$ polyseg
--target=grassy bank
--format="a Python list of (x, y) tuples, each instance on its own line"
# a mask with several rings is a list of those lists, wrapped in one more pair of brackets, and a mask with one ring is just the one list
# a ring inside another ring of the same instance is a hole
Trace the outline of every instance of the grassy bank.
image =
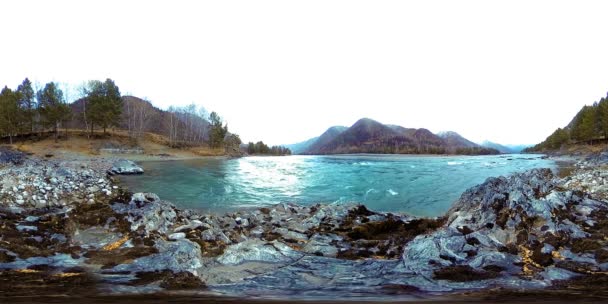
[(41, 136), (32, 136), (9, 145), (18, 150), (42, 158), (52, 157), (66, 159), (88, 159), (98, 157), (117, 157), (135, 160), (164, 160), (187, 159), (214, 156), (226, 156), (225, 150), (221, 148), (213, 148), (205, 146), (199, 146), (179, 148), (170, 147), (170, 142), (166, 137), (151, 133), (145, 133), (142, 137), (135, 139), (129, 136), (128, 132), (123, 130), (109, 130), (105, 134), (101, 131), (95, 132), (91, 135), (83, 130), (70, 129), (62, 130), (60, 139), (55, 141), (52, 134), (45, 133)]

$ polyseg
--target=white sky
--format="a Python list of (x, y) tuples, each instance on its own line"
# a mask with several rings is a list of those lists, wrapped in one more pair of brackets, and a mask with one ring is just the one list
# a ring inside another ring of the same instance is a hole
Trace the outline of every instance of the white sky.
[(39, 82), (55, 81), (77, 84), (90, 79), (113, 78), (123, 92), (150, 99), (156, 106), (185, 105), (194, 102), (218, 113), (228, 121), (230, 130), (239, 134), (244, 141), (262, 140), (271, 144), (293, 143), (319, 135), (332, 125), (351, 125), (362, 116), (407, 127), (425, 127), (432, 131), (453, 130), (474, 141), (488, 139), (505, 144), (540, 142), (555, 129), (568, 123), (582, 105), (598, 100), (608, 92), (608, 1), (311, 1), (80, 1), (21, 1), (3, 1), (0, 5), (0, 85), (14, 88), (26, 77)]

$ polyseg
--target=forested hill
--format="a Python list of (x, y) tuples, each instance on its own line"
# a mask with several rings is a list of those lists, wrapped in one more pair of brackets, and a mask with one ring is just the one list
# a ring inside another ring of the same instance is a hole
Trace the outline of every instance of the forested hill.
[[(206, 118), (210, 115), (205, 110), (194, 105), (182, 107), (171, 107), (165, 111), (153, 106), (149, 101), (133, 96), (121, 96), (122, 102), (122, 107), (120, 117), (117, 121), (117, 128), (125, 130), (137, 137), (144, 133), (148, 132), (166, 136), (171, 141), (177, 143), (197, 143), (209, 141), (209, 122)], [(85, 115), (87, 103), (85, 98), (82, 98), (69, 105), (72, 111), (72, 119), (68, 121), (68, 127), (78, 129), (91, 129), (91, 124), (87, 120)]]
[(67, 102), (65, 96), (70, 87), (64, 87), (54, 82), (50, 82), (34, 90), (31, 80), (27, 78), (13, 90), (6, 85), (0, 92), (0, 139), (12, 144), (14, 139), (21, 140), (42, 135), (46, 131), (52, 131), (57, 142), (62, 136), (58, 129), (65, 129), (66, 139), (69, 129), (84, 129), (90, 138), (103, 131), (102, 136), (108, 136), (107, 129), (114, 129), (127, 132), (129, 137), (136, 140), (145, 139), (145, 133), (153, 133), (161, 136), (159, 141), (173, 147), (208, 147), (219, 150), (223, 149), (230, 154), (240, 154), (239, 149), (241, 141), (238, 135), (230, 133), (227, 126), (216, 112), (208, 113), (205, 109), (194, 104), (181, 107), (171, 106), (166, 111), (154, 107), (150, 102), (133, 96), (122, 96), (119, 88), (110, 78), (104, 81), (94, 80), (86, 82), (79, 89), (81, 98), (71, 103)]
[(337, 154), (360, 153), (411, 154), (500, 154), (497, 150), (483, 147), (471, 142), (454, 132), (446, 132), (438, 136), (426, 129), (405, 128), (400, 126), (386, 125), (368, 118), (362, 118), (349, 128), (343, 127), (331, 127), (307, 148), (302, 154)]
[(556, 130), (542, 142), (523, 151), (528, 152), (544, 152), (558, 150), (569, 145), (594, 143), (606, 141), (608, 133), (608, 96), (602, 98), (597, 102), (590, 106), (586, 105), (582, 107), (580, 111), (576, 114), (569, 124), (562, 128)]

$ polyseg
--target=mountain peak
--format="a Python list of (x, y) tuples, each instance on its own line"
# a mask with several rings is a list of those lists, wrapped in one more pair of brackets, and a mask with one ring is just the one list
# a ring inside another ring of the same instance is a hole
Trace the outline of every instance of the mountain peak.
[(440, 137), (425, 128), (415, 129), (392, 125), (386, 125), (369, 118), (360, 118), (350, 128), (340, 127), (331, 127), (303, 152), (307, 154), (337, 154), (360, 153), (386, 153), (409, 154), (497, 154), (497, 150), (484, 148), (464, 138), (454, 131), (442, 132)]
[(452, 131), (440, 131), (442, 132), (438, 132), (436, 135), (443, 138), (452, 137), (462, 137), (459, 133)]
[(475, 143), (472, 142), (462, 136), (456, 132), (452, 131), (443, 131), (436, 134), (440, 137), (445, 141), (448, 146), (459, 147), (470, 148), (472, 148), (481, 147)]
[(353, 127), (359, 125), (371, 125), (375, 124), (382, 125), (381, 123), (375, 120), (368, 118), (361, 118), (353, 124)]

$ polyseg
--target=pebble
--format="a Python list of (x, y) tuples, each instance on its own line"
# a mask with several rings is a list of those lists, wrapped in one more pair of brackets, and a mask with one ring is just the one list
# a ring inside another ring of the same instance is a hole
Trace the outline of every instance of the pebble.
[(186, 236), (186, 234), (182, 232), (177, 232), (179, 233), (174, 233), (169, 235), (168, 238), (170, 240), (177, 240), (184, 239)]
[(18, 225), (16, 227), (18, 231), (37, 231), (38, 229), (38, 227), (34, 226)]
[(30, 222), (35, 222), (39, 220), (40, 218), (41, 217), (33, 216), (27, 216), (25, 219), (25, 221)]

